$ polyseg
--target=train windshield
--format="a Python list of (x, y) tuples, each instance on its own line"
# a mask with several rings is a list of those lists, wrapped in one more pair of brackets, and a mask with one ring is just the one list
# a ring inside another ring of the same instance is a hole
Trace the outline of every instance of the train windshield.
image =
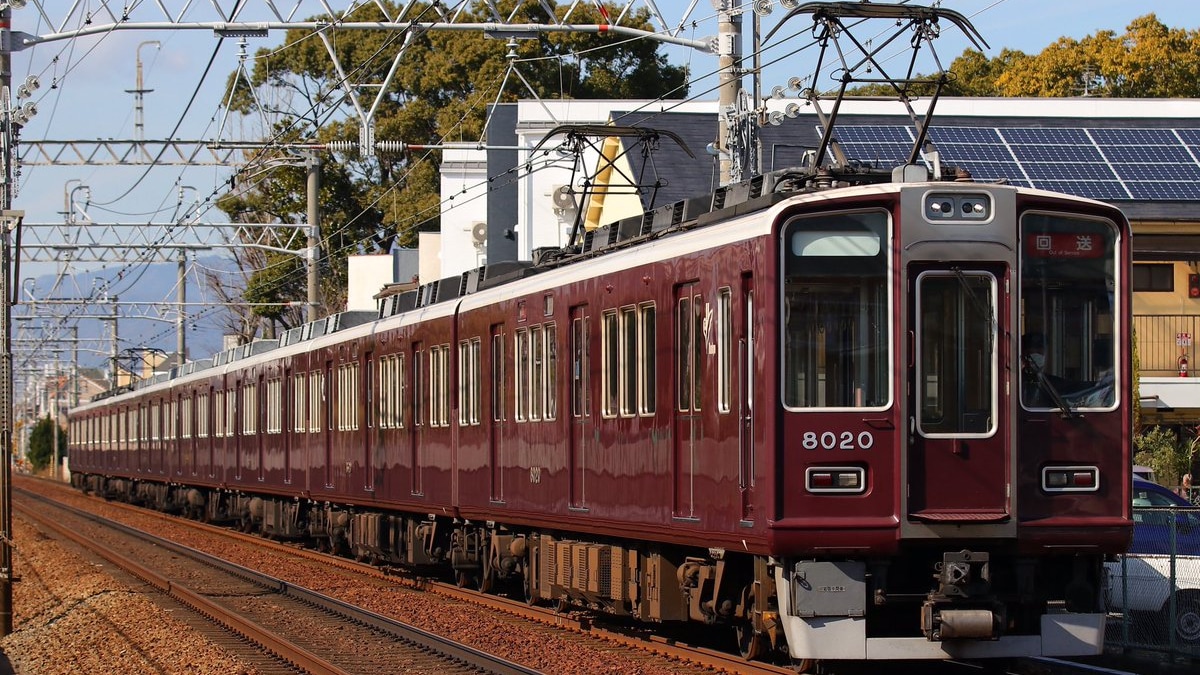
[(888, 282), (889, 216), (883, 211), (871, 211), (796, 217), (783, 228), (783, 368), (782, 372), (784, 404), (790, 408), (882, 408), (890, 403), (888, 329), (889, 305)]
[(1112, 222), (1059, 214), (1028, 213), (1021, 220), (1021, 325), (1022, 403), (1028, 408), (1112, 408), (1116, 403), (1114, 368), (1117, 342), (1113, 337), (1124, 327), (1114, 325), (1116, 274), (1117, 231)]

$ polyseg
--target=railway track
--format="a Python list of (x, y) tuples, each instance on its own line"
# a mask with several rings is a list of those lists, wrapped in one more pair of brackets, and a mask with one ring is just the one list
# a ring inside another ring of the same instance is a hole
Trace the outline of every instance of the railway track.
[[(134, 527), (160, 531), (165, 527), (195, 534), (169, 537), (203, 548), (219, 550), (221, 555), (237, 560), (233, 552), (241, 547), (269, 551), (283, 558), (323, 570), (332, 587), (351, 584), (442, 598), (446, 602), (469, 605), (474, 610), (445, 610), (447, 614), (466, 612), (477, 616), (481, 609), (502, 616), (541, 637), (533, 640), (565, 639), (575, 652), (600, 654), (596, 659), (615, 668), (625, 667), (642, 672), (686, 675), (705, 673), (735, 673), (749, 675), (796, 675), (794, 669), (743, 661), (739, 656), (711, 649), (701, 636), (697, 645), (680, 638), (648, 635), (644, 626), (637, 630), (609, 624), (585, 612), (565, 612), (444, 583), (297, 546), (138, 507), (84, 495), (63, 485), (21, 477), (16, 482), (22, 499), (27, 492), (43, 498), (80, 504), (84, 509), (113, 516)], [(547, 672), (566, 672), (554, 658), (546, 657), (532, 660)], [(369, 598), (370, 588), (343, 596), (333, 589), (324, 591), (357, 603)], [(390, 599), (391, 608), (401, 609), (413, 596), (404, 595)], [(201, 538), (217, 537), (222, 543), (201, 543)]]
[[(150, 528), (150, 523), (160, 523), (167, 528), (178, 528), (226, 541), (210, 545), (228, 550), (240, 545), (269, 550), (290, 558), (301, 560), (347, 578), (392, 589), (403, 588), (422, 595), (435, 595), (455, 603), (466, 603), (477, 608), (503, 613), (523, 622), (534, 622), (550, 633), (574, 635), (579, 651), (592, 650), (606, 651), (627, 659), (630, 652), (642, 652), (642, 663), (654, 665), (646, 670), (687, 674), (696, 673), (795, 674), (795, 670), (762, 664), (750, 664), (733, 655), (659, 636), (648, 636), (642, 631), (625, 631), (619, 626), (607, 625), (583, 612), (566, 613), (423, 578), (404, 576), (390, 570), (297, 546), (119, 503), (84, 496), (63, 486), (21, 478), (18, 482), (19, 498), (14, 504), (21, 508), (26, 499), (49, 500), (56, 505), (62, 500), (85, 502), (83, 508), (114, 515), (136, 526)], [(1115, 673), (1126, 672), (1119, 667), (1097, 669), (1077, 663), (1018, 660), (1003, 671), (1024, 675), (1040, 675), (1095, 672)], [(923, 672), (953, 674), (979, 672), (979, 665), (950, 662), (920, 664)], [(271, 657), (276, 664), (270, 669), (259, 666), (261, 672), (326, 672), (279, 664), (279, 658)], [(284, 581), (272, 580), (269, 591), (259, 590), (266, 598), (277, 595), (275, 588), (298, 588)], [(373, 635), (358, 639), (355, 643), (387, 641), (384, 637)], [(561, 672), (562, 665), (541, 665), (544, 672)], [(386, 670), (348, 669), (344, 672), (391, 672)], [(439, 664), (431, 672), (454, 672)], [(303, 590), (297, 589), (298, 597), (308, 597)], [(353, 610), (348, 603), (336, 603)], [(537, 672), (527, 669), (514, 672)]]
[(105, 559), (255, 646), (276, 664), (266, 672), (302, 672), (320, 675), (347, 675), (402, 671), (414, 673), (493, 673), (505, 675), (535, 675), (540, 672), (249, 569), (86, 512), (38, 494), (23, 490), (15, 508), (20, 516)]

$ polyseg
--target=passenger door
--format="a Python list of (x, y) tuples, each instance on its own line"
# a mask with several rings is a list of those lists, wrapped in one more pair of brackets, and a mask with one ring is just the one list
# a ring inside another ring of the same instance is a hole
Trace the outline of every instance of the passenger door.
[(910, 274), (913, 303), (909, 318), (912, 355), (910, 370), (910, 442), (908, 450), (908, 518), (928, 522), (999, 522), (1009, 519), (1010, 452), (1007, 426), (999, 422), (1005, 419), (1009, 397), (1003, 395), (1004, 376), (999, 364), (1001, 336), (1006, 334), (1004, 301), (1005, 273), (1000, 266), (961, 267), (943, 264), (911, 267)]

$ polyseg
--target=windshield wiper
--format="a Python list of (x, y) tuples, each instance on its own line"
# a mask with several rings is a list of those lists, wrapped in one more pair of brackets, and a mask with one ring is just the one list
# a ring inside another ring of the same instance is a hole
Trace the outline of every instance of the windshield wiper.
[(1021, 359), (1026, 370), (1031, 372), (1036, 376), (1039, 387), (1046, 391), (1055, 405), (1059, 408), (1064, 419), (1074, 417), (1077, 415), (1065, 398), (1057, 389), (1042, 370), (1036, 365), (1028, 354), (1022, 354)]

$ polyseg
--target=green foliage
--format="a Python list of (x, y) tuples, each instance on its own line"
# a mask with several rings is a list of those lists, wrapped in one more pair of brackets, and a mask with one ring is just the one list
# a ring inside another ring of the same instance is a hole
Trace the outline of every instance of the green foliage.
[(1156, 426), (1134, 438), (1134, 463), (1147, 466), (1154, 470), (1157, 480), (1164, 485), (1177, 485), (1183, 474), (1188, 472), (1200, 446), (1200, 438), (1193, 438), (1186, 440), (1179, 439), (1173, 431)]
[[(35, 471), (40, 471), (51, 465), (53, 459), (54, 437), (54, 430), (55, 422), (48, 416), (38, 420), (31, 431), (27, 457)], [(60, 461), (67, 455), (67, 435), (65, 430), (60, 427), (57, 434), (58, 446), (58, 454)]]
[[(335, 312), (338, 294), (344, 293), (347, 255), (388, 249), (392, 243), (414, 247), (418, 231), (439, 229), (440, 151), (412, 147), (482, 139), (487, 105), (527, 98), (653, 98), (672, 91), (677, 98), (686, 96), (687, 68), (671, 66), (650, 40), (616, 40), (604, 33), (548, 32), (535, 39), (515, 41), (516, 59), (508, 59), (508, 41), (488, 38), (478, 31), (342, 30), (329, 26), (319, 32), (296, 29), (287, 32), (281, 46), (259, 49), (246, 76), (230, 75), (228, 100), (231, 111), (277, 119), (271, 131), (279, 142), (359, 141), (360, 125), (340, 74), (326, 48), (336, 53), (347, 83), (359, 92), (363, 109), (374, 106), (375, 139), (406, 143), (409, 150), (362, 157), (348, 152), (321, 161), (321, 274), (323, 304)], [(254, 178), (218, 204), (236, 223), (306, 223), (305, 168), (284, 165)], [(304, 268), (284, 255), (267, 255), (263, 268), (250, 276), (245, 297), (259, 303), (304, 299)], [(414, 3), (401, 16), (396, 2), (362, 3), (345, 17), (348, 22), (374, 22), (390, 17), (417, 23), (439, 21), (440, 11), (435, 3)], [(530, 3), (501, 0), (494, 8), (511, 23), (551, 23), (547, 10), (562, 15), (567, 9), (552, 2)], [(256, 315), (287, 325), (300, 315), (286, 308), (256, 307)], [(570, 19), (576, 24), (605, 23), (596, 7), (575, 5)], [(622, 20), (622, 25), (653, 30), (645, 7)], [(494, 17), (482, 3), (456, 22), (492, 22)], [(388, 83), (385, 90), (362, 86)]]

